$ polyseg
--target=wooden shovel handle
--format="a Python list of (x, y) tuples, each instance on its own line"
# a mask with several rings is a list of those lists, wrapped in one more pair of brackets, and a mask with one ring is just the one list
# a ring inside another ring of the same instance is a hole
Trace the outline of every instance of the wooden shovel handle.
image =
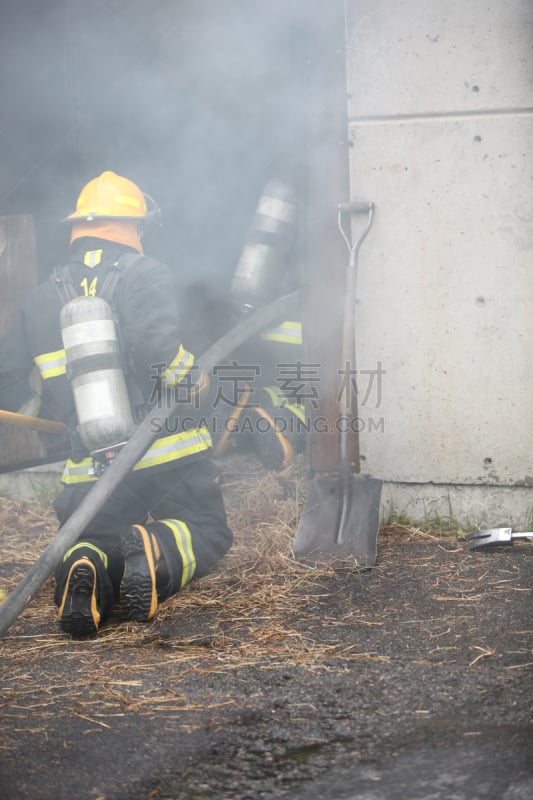
[(0, 423), (10, 424), (31, 429), (42, 432), (51, 433), (59, 433), (65, 430), (66, 426), (60, 422), (37, 418), (30, 416), (4, 410), (0, 410)]

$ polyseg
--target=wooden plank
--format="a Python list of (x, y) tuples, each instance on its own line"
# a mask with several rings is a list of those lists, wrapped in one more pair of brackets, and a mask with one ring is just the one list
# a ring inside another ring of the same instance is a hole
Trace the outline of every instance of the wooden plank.
[[(309, 448), (311, 474), (338, 473), (340, 462), (339, 414), (342, 380), (347, 366), (342, 363), (343, 316), (348, 253), (337, 226), (337, 204), (350, 199), (344, 31), (344, 5), (342, 0), (333, 0), (326, 9), (320, 7), (321, 24), (320, 29), (321, 41), (309, 53), (306, 63), (307, 78), (308, 134), (309, 163), (304, 300), (304, 356), (307, 364), (318, 364), (320, 383), (315, 386), (320, 401), (310, 404), (312, 423)], [(357, 472), (359, 465), (358, 435), (350, 431), (348, 445), (349, 459)]]
[[(33, 219), (30, 215), (0, 216), (0, 336), (8, 328), (14, 317), (17, 310), (28, 293), (37, 283), (35, 248), (35, 236)], [(0, 468), (21, 462), (35, 462), (45, 457), (45, 450), (37, 432), (5, 424), (0, 424)]]

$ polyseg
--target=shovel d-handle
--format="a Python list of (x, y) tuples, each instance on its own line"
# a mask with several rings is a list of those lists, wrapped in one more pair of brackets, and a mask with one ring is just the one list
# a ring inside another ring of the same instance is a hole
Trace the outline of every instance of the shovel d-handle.
[[(337, 221), (339, 230), (350, 254), (350, 259), (349, 266), (355, 274), (357, 263), (358, 253), (372, 226), (375, 208), (375, 204), (371, 201), (367, 202), (352, 201), (345, 203), (339, 203), (337, 207), (338, 209)], [(367, 223), (356, 242), (352, 244), (351, 238), (345, 227), (345, 215), (362, 214), (367, 213)], [(354, 280), (353, 292), (355, 292), (355, 275)], [(355, 295), (353, 301), (355, 305)]]
[(374, 210), (374, 203), (371, 201), (366, 202), (358, 201), (352, 201), (350, 202), (342, 202), (338, 204), (338, 210), (342, 213), (352, 214), (359, 213), (369, 213)]

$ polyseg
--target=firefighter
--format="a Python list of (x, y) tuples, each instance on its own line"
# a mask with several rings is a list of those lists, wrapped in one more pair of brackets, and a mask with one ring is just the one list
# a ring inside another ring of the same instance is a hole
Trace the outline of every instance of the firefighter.
[(216, 366), (211, 397), (215, 454), (218, 458), (230, 451), (252, 451), (268, 470), (282, 471), (292, 464), (295, 456), (304, 450), (308, 428), (308, 419), (304, 405), (305, 393), (302, 376), (304, 369), (302, 362), (302, 326), (296, 309), (292, 317), (267, 329), (241, 347), (228, 364)]
[[(118, 438), (130, 435), (133, 425), (152, 408), (168, 402), (170, 392), (196, 412), (200, 425), (183, 428), (173, 419), (156, 432), (158, 437), (64, 556), (56, 569), (55, 601), (62, 630), (78, 638), (95, 634), (112, 612), (114, 601), (120, 602), (123, 617), (142, 622), (153, 619), (159, 604), (193, 580), (206, 574), (231, 546), (233, 536), (228, 528), (218, 472), (211, 459), (212, 440), (198, 410), (207, 378), (197, 372), (193, 356), (181, 344), (173, 281), (166, 266), (144, 254), (141, 239), (144, 224), (159, 213), (154, 202), (131, 181), (108, 170), (89, 182), (81, 191), (74, 211), (65, 220), (71, 227), (69, 263), (29, 294), (7, 333), (0, 340), (0, 408), (17, 411), (32, 399), (27, 377), (36, 364), (42, 381), (40, 416), (55, 416), (68, 424), (72, 450), (62, 473), (62, 489), (53, 506), (62, 525), (79, 505), (121, 444)], [(81, 317), (86, 311), (83, 298), (97, 298), (100, 303), (85, 330)], [(125, 385), (125, 396), (116, 388)]]
[[(303, 402), (302, 328), (299, 308), (295, 307), (290, 318), (275, 325), (243, 345), (227, 364), (218, 366), (212, 391), (213, 421), (212, 429), (215, 441), (215, 455), (220, 456), (230, 447), (238, 449), (252, 449), (269, 470), (282, 470), (291, 464), (295, 455), (304, 449), (307, 422)], [(274, 177), (266, 183), (259, 198), (230, 287), (230, 294), (237, 319), (250, 314), (279, 295), (294, 289), (298, 277), (295, 273), (295, 247), (297, 228), (297, 204), (291, 182), (284, 178)], [(232, 392), (226, 391), (233, 381)]]

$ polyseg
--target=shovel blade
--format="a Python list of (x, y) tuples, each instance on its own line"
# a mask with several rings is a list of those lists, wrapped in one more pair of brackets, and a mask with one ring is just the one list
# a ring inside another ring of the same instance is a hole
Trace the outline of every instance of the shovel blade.
[(296, 559), (316, 564), (321, 563), (342, 565), (348, 563), (353, 567), (368, 568), (374, 565), (377, 557), (377, 541), (380, 519), (380, 504), (382, 481), (365, 476), (350, 476), (348, 482), (336, 475), (309, 479), (306, 498), (293, 544), (293, 552)]

